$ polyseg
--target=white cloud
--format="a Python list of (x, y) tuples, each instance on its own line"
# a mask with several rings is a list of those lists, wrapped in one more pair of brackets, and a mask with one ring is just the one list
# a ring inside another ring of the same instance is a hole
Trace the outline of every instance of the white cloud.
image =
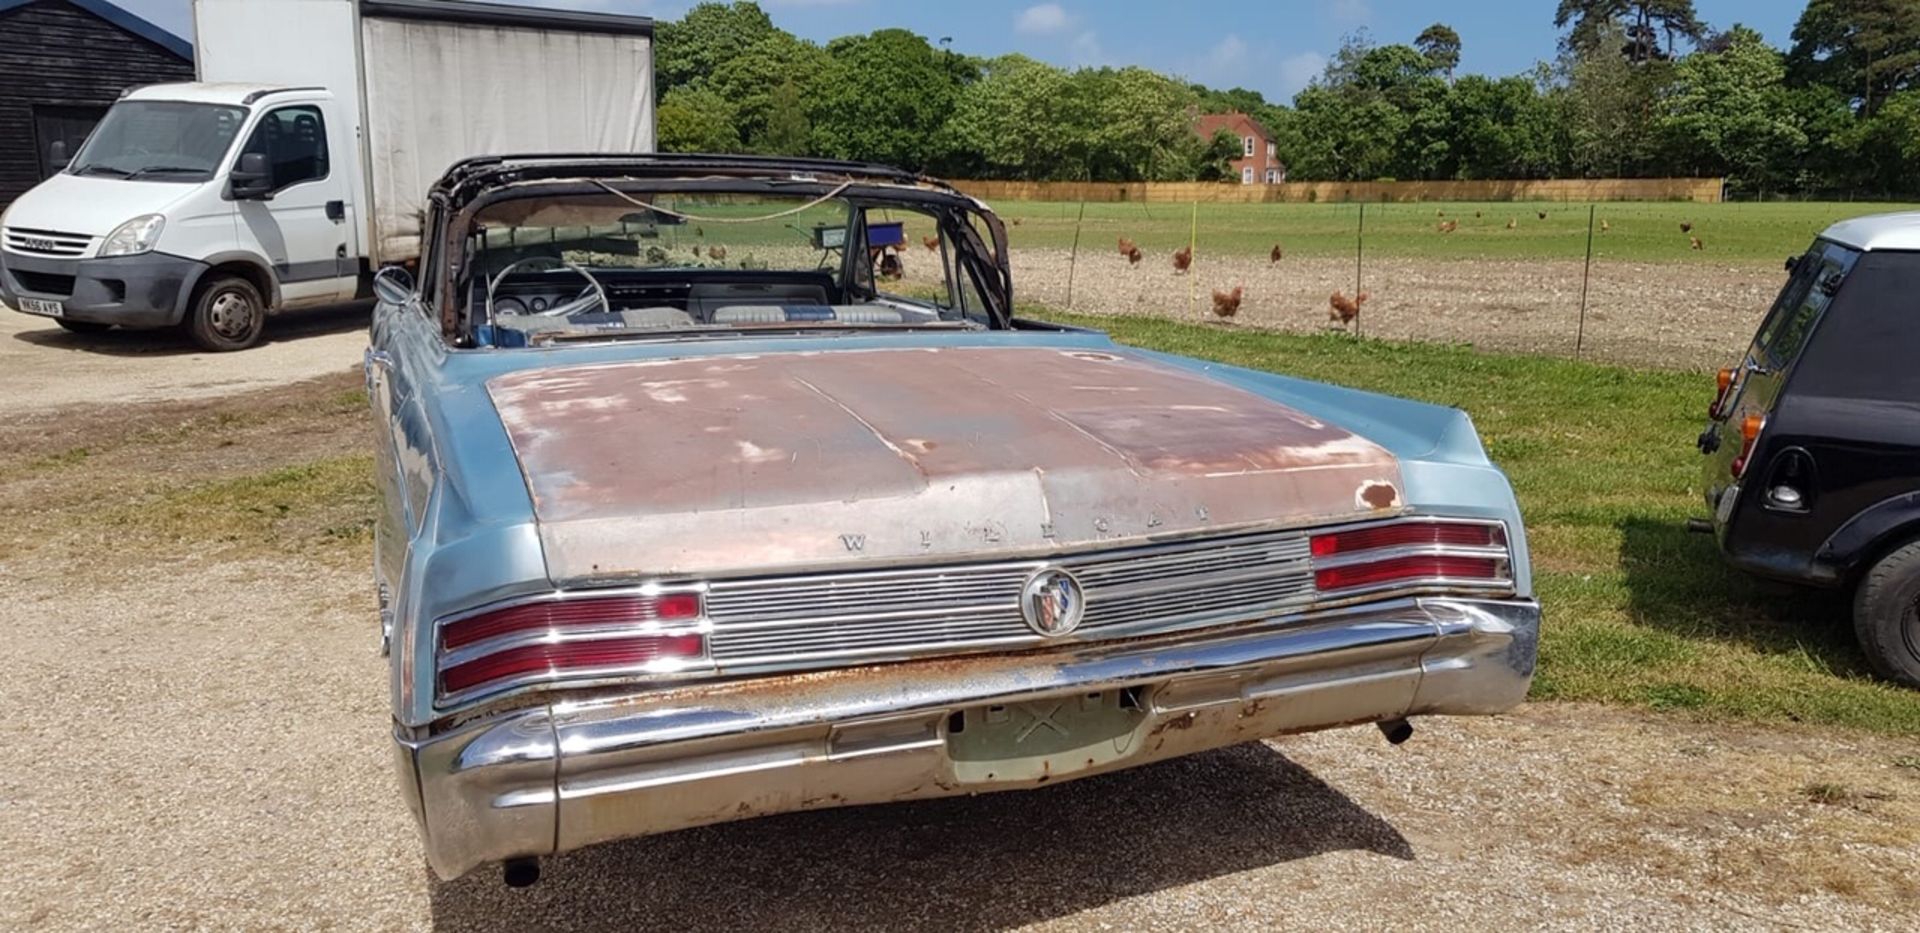
[(1305, 87), (1323, 72), (1327, 62), (1325, 56), (1313, 51), (1304, 51), (1281, 59), (1277, 70), (1280, 89), (1289, 97)]
[(1236, 70), (1247, 60), (1248, 46), (1237, 34), (1229, 34), (1213, 46), (1206, 55), (1218, 70)]
[(1326, 9), (1329, 16), (1337, 24), (1344, 27), (1356, 27), (1370, 24), (1374, 18), (1369, 0), (1334, 0)]
[(1069, 47), (1069, 53), (1072, 64), (1077, 67), (1096, 67), (1110, 64), (1108, 56), (1097, 35), (1091, 31), (1086, 31), (1075, 36)]
[(1065, 32), (1074, 24), (1075, 18), (1058, 3), (1042, 3), (1023, 10), (1015, 19), (1015, 32), (1027, 35), (1053, 35)]

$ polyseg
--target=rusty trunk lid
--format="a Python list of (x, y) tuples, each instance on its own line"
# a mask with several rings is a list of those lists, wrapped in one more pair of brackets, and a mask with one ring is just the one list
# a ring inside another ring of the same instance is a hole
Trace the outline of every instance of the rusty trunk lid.
[(551, 577), (562, 584), (861, 566), (1007, 559), (1244, 529), (1313, 524), (1392, 514), (1402, 509), (1400, 472), (1394, 455), (1365, 439), (1270, 399), (1129, 351), (1020, 347), (941, 347), (832, 350), (597, 363), (518, 371), (495, 377), (486, 384), (530, 492)]

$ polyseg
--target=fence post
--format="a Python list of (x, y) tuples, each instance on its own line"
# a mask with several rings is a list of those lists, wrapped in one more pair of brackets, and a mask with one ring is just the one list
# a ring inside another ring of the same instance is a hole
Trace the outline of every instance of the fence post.
[(1069, 279), (1067, 284), (1066, 307), (1068, 311), (1073, 311), (1073, 291), (1075, 272), (1077, 265), (1077, 250), (1081, 235), (1085, 206), (1086, 201), (1082, 200), (1080, 204), (1070, 258)]
[(1197, 213), (1198, 201), (1194, 200), (1192, 204), (1190, 239), (1188, 250), (1189, 262), (1187, 273), (1189, 284), (1189, 299), (1187, 311), (1189, 318), (1195, 313), (1194, 305), (1196, 292), (1195, 275), (1193, 264), (1197, 242)]
[(1597, 205), (1590, 203), (1585, 262), (1576, 338), (1576, 360), (1583, 357), (1584, 326), (1587, 310), (1591, 267), (1593, 252), (1595, 217)]
[(1362, 335), (1361, 325), (1362, 310), (1359, 297), (1363, 281), (1363, 263), (1364, 223), (1366, 203), (1363, 199), (1360, 203), (1356, 233), (1356, 262), (1354, 295), (1355, 307), (1354, 330), (1356, 338)]

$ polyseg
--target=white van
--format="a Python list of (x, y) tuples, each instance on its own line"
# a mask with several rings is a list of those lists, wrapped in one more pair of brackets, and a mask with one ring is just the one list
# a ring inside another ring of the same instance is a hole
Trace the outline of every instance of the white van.
[(650, 18), (435, 0), (195, 0), (198, 83), (153, 85), (123, 94), (61, 171), (14, 201), (0, 217), (0, 297), (19, 312), (44, 316), (73, 331), (179, 326), (207, 350), (240, 350), (259, 341), (269, 312), (367, 297), (373, 269), (415, 259), (425, 189), (454, 162), (476, 155), (553, 151), (649, 152), (654, 146)]

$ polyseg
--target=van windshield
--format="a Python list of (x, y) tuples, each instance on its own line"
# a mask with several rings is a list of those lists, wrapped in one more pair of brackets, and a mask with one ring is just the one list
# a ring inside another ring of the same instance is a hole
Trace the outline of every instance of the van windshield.
[(243, 124), (246, 110), (236, 106), (176, 101), (130, 100), (114, 104), (71, 161), (69, 174), (161, 181), (198, 182), (212, 177)]

